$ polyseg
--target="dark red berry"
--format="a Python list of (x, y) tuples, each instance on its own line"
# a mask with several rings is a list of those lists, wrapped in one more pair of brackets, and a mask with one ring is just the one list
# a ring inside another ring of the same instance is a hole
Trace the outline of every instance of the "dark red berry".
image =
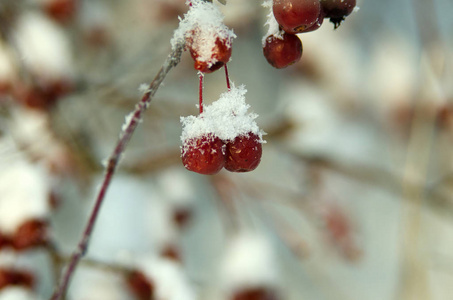
[(321, 7), (325, 14), (325, 18), (330, 18), (330, 20), (335, 26), (336, 29), (345, 18), (347, 16), (351, 13), (356, 5), (356, 0), (321, 0)]
[(46, 221), (36, 219), (32, 219), (23, 223), (16, 231), (12, 237), (12, 243), (13, 247), (17, 250), (23, 250), (28, 249), (34, 247), (43, 246), (47, 244), (48, 240), (48, 225)]
[(130, 289), (136, 297), (137, 299), (142, 300), (151, 300), (155, 299), (154, 296), (154, 285), (142, 272), (138, 271), (132, 271), (129, 275), (127, 279), (127, 283)]
[(34, 284), (34, 277), (29, 272), (16, 270), (12, 269), (0, 269), (0, 290), (5, 287), (8, 286), (22, 286), (28, 288), (32, 288)]
[(325, 14), (323, 10), (321, 8), (320, 14), (317, 19), (315, 23), (309, 27), (302, 31), (302, 33), (305, 33), (314, 31), (320, 28), (323, 23), (324, 17), (325, 19)]
[(224, 142), (218, 138), (212, 135), (209, 135), (191, 139), (185, 142), (182, 149), (182, 162), (186, 169), (198, 173), (208, 175), (214, 174), (220, 171), (223, 167), (225, 163), (224, 148)]
[(262, 151), (262, 147), (259, 136), (250, 132), (249, 134), (242, 136), (237, 136), (233, 141), (226, 143), (226, 156), (225, 169), (232, 172), (246, 172), (254, 170), (259, 164), (261, 159)]
[(250, 288), (241, 290), (235, 293), (231, 299), (232, 300), (278, 300), (279, 298), (276, 292), (271, 289), (264, 287), (253, 287), (255, 288)]
[(211, 53), (209, 57), (205, 57), (206, 55), (201, 56), (200, 53), (201, 52), (200, 47), (206, 46), (199, 41), (197, 41), (199, 33), (200, 34), (198, 30), (194, 30), (192, 35), (187, 39), (187, 44), (191, 55), (195, 62), (194, 67), (197, 70), (204, 73), (210, 73), (215, 71), (219, 69), (229, 61), (231, 57), (232, 52), (232, 48), (229, 39), (224, 39), (216, 38), (214, 47), (210, 51)]
[(0, 232), (0, 250), (5, 247), (7, 247), (11, 245), (11, 242), (9, 237), (5, 235)]
[(177, 262), (181, 262), (182, 260), (180, 252), (177, 246), (173, 245), (168, 245), (164, 247), (161, 252), (161, 256), (173, 261)]
[(56, 21), (63, 23), (67, 22), (73, 18), (75, 14), (77, 9), (77, 5), (76, 0), (54, 0), (50, 1), (47, 1), (44, 8), (45, 12)]
[(263, 53), (268, 62), (274, 67), (279, 69), (284, 68), (300, 60), (303, 50), (302, 42), (300, 40), (296, 35), (284, 33), (283, 35), (283, 39), (279, 39), (278, 37), (272, 36), (267, 37), (265, 44), (263, 48)]
[(191, 220), (193, 216), (193, 211), (190, 207), (186, 207), (182, 206), (183, 207), (178, 207), (173, 210), (172, 219), (173, 217), (173, 222), (181, 229), (186, 227)]
[(315, 23), (320, 13), (321, 8), (319, 0), (273, 0), (273, 13), (277, 22), (278, 22), (285, 32), (294, 34), (295, 33), (299, 33), (303, 31)]

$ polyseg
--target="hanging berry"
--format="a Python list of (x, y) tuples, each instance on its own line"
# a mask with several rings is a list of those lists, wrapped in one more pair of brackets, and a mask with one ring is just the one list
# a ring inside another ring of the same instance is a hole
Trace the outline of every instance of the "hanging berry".
[(185, 43), (187, 48), (195, 62), (194, 66), (196, 70), (200, 71), (204, 73), (209, 73), (219, 69), (230, 60), (232, 51), (232, 39), (236, 37), (232, 30), (229, 29), (223, 22), (224, 17), (216, 5), (210, 2), (199, 0), (191, 0), (189, 10), (181, 21), (179, 27), (175, 32), (172, 41), (173, 49), (179, 43)]
[(264, 56), (271, 65), (276, 68), (284, 68), (300, 60), (303, 50), (302, 42), (296, 35), (284, 33), (282, 37), (274, 36), (270, 36), (267, 38), (263, 48), (263, 52)]
[(320, 14), (321, 9), (320, 0), (273, 0), (273, 11), (275, 18), (285, 32), (294, 34), (302, 32), (311, 26), (317, 21)]

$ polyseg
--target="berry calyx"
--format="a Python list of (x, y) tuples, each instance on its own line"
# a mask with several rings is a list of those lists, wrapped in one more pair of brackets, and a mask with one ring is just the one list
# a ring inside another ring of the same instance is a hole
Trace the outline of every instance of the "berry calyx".
[(269, 64), (278, 69), (286, 67), (300, 60), (303, 50), (302, 42), (296, 35), (284, 33), (282, 39), (278, 37), (274, 36), (270, 36), (266, 38), (265, 44), (263, 48), (263, 53)]
[(312, 25), (316, 22), (321, 10), (320, 0), (273, 0), (273, 13), (277, 22), (278, 22), (285, 32), (294, 34), (299, 33), (303, 31)]
[(223, 167), (225, 163), (224, 148), (224, 142), (217, 137), (211, 134), (186, 140), (182, 148), (182, 162), (186, 169), (201, 174), (210, 175), (219, 172)]
[(354, 9), (356, 5), (356, 0), (321, 0), (321, 7), (325, 14), (325, 18), (330, 18), (330, 20), (334, 25), (335, 29), (338, 28), (342, 21), (344, 21), (346, 16), (350, 15)]
[(238, 136), (232, 141), (226, 143), (226, 155), (225, 169), (232, 172), (248, 172), (254, 170), (259, 164), (261, 159), (262, 153), (262, 148), (261, 141), (258, 135), (251, 133), (246, 134), (248, 135)]

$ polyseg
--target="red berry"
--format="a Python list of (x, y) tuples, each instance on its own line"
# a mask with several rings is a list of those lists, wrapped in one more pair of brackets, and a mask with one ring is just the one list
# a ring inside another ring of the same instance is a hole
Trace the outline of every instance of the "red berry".
[(44, 8), (47, 14), (54, 19), (59, 22), (63, 23), (73, 19), (77, 9), (77, 4), (75, 0), (53, 0), (47, 2)]
[(218, 37), (216, 38), (214, 47), (210, 51), (210, 56), (206, 58), (206, 55), (201, 56), (201, 51), (200, 47), (206, 46), (197, 40), (200, 34), (198, 30), (194, 30), (192, 35), (187, 41), (190, 53), (195, 62), (194, 67), (197, 70), (204, 73), (210, 73), (215, 71), (219, 69), (230, 60), (232, 52), (230, 41), (227, 39), (221, 39)]
[(34, 284), (34, 278), (29, 272), (10, 269), (0, 269), (0, 290), (5, 287), (8, 286), (12, 285), (19, 286), (17, 285), (23, 286), (27, 288), (32, 288)]
[(300, 60), (303, 50), (302, 42), (300, 40), (296, 35), (284, 33), (283, 35), (283, 39), (279, 39), (278, 37), (272, 36), (267, 37), (265, 44), (263, 48), (263, 53), (269, 64), (276, 68), (284, 68)]
[(132, 271), (129, 275), (127, 279), (127, 282), (129, 287), (132, 291), (138, 300), (147, 300), (154, 299), (154, 286), (142, 272), (138, 271)]
[(254, 170), (259, 164), (261, 159), (262, 151), (262, 147), (259, 136), (250, 132), (249, 134), (242, 136), (237, 136), (233, 141), (226, 143), (226, 156), (225, 169), (232, 172), (246, 172)]
[(314, 24), (302, 31), (302, 33), (305, 33), (314, 31), (320, 28), (323, 23), (324, 17), (325, 19), (325, 14), (323, 10), (321, 8), (320, 14), (317, 19), (317, 20)]
[(24, 250), (33, 247), (42, 246), (47, 244), (48, 240), (48, 223), (42, 220), (33, 219), (23, 223), (15, 232), (12, 238), (12, 243), (13, 247), (17, 250)]
[(268, 288), (264, 287), (256, 287), (252, 288), (244, 289), (240, 291), (235, 293), (231, 299), (232, 300), (278, 300), (279, 298), (276, 293), (276, 292)]
[(176, 224), (178, 228), (182, 229), (186, 227), (191, 220), (193, 216), (193, 212), (191, 208), (189, 207), (178, 207), (173, 210), (172, 217), (174, 224)]
[(351, 13), (356, 5), (356, 0), (321, 0), (321, 7), (325, 14), (325, 18), (330, 18), (330, 20), (335, 26), (336, 29), (345, 18), (347, 16)]
[(5, 247), (10, 246), (11, 242), (8, 236), (5, 235), (0, 232), (0, 250)]
[(288, 33), (299, 33), (303, 31), (315, 23), (320, 13), (321, 8), (319, 0), (274, 0), (273, 5), (273, 13), (277, 21), (283, 29), (285, 31)]
[(222, 169), (225, 163), (224, 148), (224, 144), (222, 140), (210, 134), (185, 141), (182, 150), (182, 162), (186, 169), (198, 173), (208, 175), (217, 173)]

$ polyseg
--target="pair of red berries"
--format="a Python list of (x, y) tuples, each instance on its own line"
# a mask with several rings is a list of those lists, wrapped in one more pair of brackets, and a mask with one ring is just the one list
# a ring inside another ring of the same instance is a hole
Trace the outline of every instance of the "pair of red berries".
[(238, 136), (232, 140), (223, 141), (218, 137), (212, 134), (205, 135), (187, 140), (182, 148), (182, 160), (185, 168), (191, 171), (202, 174), (209, 175), (217, 173), (223, 168), (232, 172), (246, 172), (254, 170), (260, 163), (262, 152), (261, 138), (256, 134), (249, 132), (248, 134)]
[(284, 32), (281, 37), (270, 35), (266, 40), (263, 49), (264, 56), (270, 64), (276, 68), (284, 68), (300, 60), (303, 50), (302, 43), (296, 34), (310, 32), (316, 30), (322, 25), (324, 18), (329, 18), (334, 24), (336, 29), (340, 24), (353, 10), (356, 5), (356, 0), (273, 0), (272, 10), (274, 16), (280, 27)]

